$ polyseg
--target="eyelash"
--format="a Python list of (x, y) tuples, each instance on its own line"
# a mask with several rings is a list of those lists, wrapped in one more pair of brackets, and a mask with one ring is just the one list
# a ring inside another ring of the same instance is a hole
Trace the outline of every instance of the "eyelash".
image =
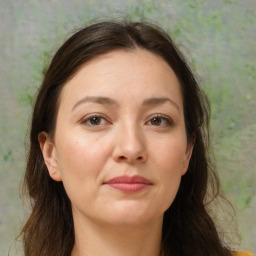
[(88, 123), (92, 120), (94, 119), (92, 118), (97, 118), (101, 120), (99, 121), (103, 120), (109, 124), (112, 124), (101, 114), (95, 114), (97, 113), (89, 115), (84, 118), (81, 119), (80, 123), (83, 124), (87, 124), (89, 126), (98, 126), (103, 124), (96, 124)]
[[(157, 115), (152, 116), (149, 121), (145, 122), (148, 123), (153, 121), (153, 119), (160, 119), (161, 121), (159, 125), (153, 125), (152, 123), (149, 125), (154, 126), (164, 126), (164, 127), (173, 125), (173, 121), (168, 117), (164, 115), (160, 114), (155, 114)], [(164, 125), (160, 124), (162, 123), (163, 120), (165, 123)]]
[[(103, 120), (108, 124), (112, 124), (101, 114), (95, 114), (97, 113), (86, 116), (85, 118), (81, 119), (80, 123), (82, 124), (86, 124), (89, 126), (98, 126), (103, 125), (105, 124), (101, 124), (102, 119)], [(144, 124), (148, 124), (152, 126), (164, 126), (164, 127), (173, 125), (173, 121), (168, 117), (160, 114), (157, 114), (153, 116)], [(93, 124), (90, 122), (94, 119), (92, 118), (98, 118), (100, 123), (99, 124)], [(155, 119), (161, 120), (160, 121), (160, 123), (156, 125), (152, 124), (152, 121)], [(166, 124), (162, 124), (162, 121), (166, 122), (164, 123)], [(148, 123), (150, 123), (151, 121), (151, 124)]]

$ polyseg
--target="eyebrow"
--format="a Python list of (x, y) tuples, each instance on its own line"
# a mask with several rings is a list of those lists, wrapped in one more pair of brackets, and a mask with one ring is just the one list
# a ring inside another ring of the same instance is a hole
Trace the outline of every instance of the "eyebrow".
[[(86, 96), (80, 100), (72, 107), (72, 111), (80, 105), (86, 103), (95, 103), (105, 105), (112, 105), (119, 106), (118, 102), (115, 100), (107, 97), (97, 96)], [(167, 97), (153, 97), (143, 101), (142, 106), (151, 106), (163, 104), (167, 102), (171, 103), (180, 113), (180, 110), (178, 104), (173, 100)]]
[(105, 105), (114, 105), (118, 106), (118, 105), (117, 101), (116, 101), (112, 99), (107, 97), (95, 96), (87, 96), (85, 97), (80, 100), (72, 107), (72, 111), (80, 105), (86, 103), (95, 103)]
[(167, 97), (162, 97), (158, 98), (156, 97), (152, 97), (154, 98), (150, 98), (143, 101), (142, 105), (145, 106), (149, 106), (156, 105), (165, 104), (163, 103), (168, 102), (171, 103), (180, 113), (180, 109), (177, 103), (173, 100)]

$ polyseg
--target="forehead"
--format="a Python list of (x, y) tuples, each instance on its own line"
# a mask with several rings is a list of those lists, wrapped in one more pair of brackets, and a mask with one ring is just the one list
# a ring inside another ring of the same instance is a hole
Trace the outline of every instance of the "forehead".
[(165, 60), (159, 56), (146, 50), (138, 49), (133, 50), (116, 50), (96, 57), (85, 63), (71, 80), (67, 82), (62, 91), (61, 96), (61, 104), (68, 99), (73, 102), (84, 96), (103, 96), (120, 99), (129, 99), (133, 102), (141, 100), (141, 98), (158, 97), (166, 96), (167, 94), (173, 97), (182, 104), (182, 98), (180, 84), (174, 72)]

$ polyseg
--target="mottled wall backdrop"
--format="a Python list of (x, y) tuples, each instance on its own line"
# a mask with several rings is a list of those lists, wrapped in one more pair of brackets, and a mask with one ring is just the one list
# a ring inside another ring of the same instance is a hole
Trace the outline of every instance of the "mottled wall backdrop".
[[(40, 83), (42, 76), (42, 71), (47, 62), (59, 45), (76, 29), (93, 20), (99, 20), (111, 18), (129, 17), (135, 20), (145, 19), (156, 23), (168, 30), (186, 55), (202, 86), (208, 94), (211, 100), (212, 114), (212, 134), (216, 160), (224, 190), (236, 208), (238, 215), (239, 227), (242, 238), (240, 248), (256, 251), (256, 145), (256, 54), (255, 50), (256, 30), (256, 0), (250, 0), (139, 0), (96, 0), (63, 0), (0, 0), (0, 31), (1, 35), (0, 42), (0, 134), (1, 138), (0, 149), (0, 255), (7, 255), (8, 250), (18, 233), (24, 220), (24, 216), (29, 210), (28, 206), (23, 206), (19, 196), (19, 191), (25, 163), (25, 151), (27, 140), (26, 133), (34, 94)], [(20, 251), (10, 255), (21, 255)]]

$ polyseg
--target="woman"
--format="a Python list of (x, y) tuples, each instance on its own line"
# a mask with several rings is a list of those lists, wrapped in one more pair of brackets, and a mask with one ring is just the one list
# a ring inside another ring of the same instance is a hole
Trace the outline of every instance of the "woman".
[(73, 255), (148, 255), (180, 256), (185, 255), (233, 255), (229, 249), (219, 237), (215, 225), (206, 208), (207, 204), (217, 196), (219, 189), (218, 180), (207, 157), (208, 139), (208, 105), (181, 53), (175, 47), (169, 36), (158, 27), (143, 23), (119, 22), (103, 22), (82, 29), (65, 42), (55, 55), (46, 73), (35, 103), (30, 134), (30, 147), (25, 178), (25, 185), (32, 200), (32, 212), (22, 231), (24, 239), (25, 255)]

